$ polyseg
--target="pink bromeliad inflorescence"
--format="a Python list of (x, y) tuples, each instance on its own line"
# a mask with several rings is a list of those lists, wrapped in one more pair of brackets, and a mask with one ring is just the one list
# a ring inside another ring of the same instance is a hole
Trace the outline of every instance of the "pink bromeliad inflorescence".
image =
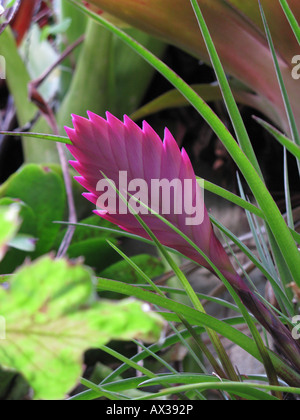
[[(177, 179), (183, 182), (189, 178), (194, 186), (189, 193), (200, 196), (200, 203), (202, 215), (201, 224), (189, 225), (185, 222), (189, 216), (182, 205), (182, 214), (174, 214), (174, 203), (171, 203), (170, 213), (163, 216), (170, 222), (178, 228), (196, 244), (222, 272), (234, 275), (235, 271), (223, 247), (215, 235), (206, 209), (203, 203), (202, 193), (189, 158), (185, 150), (180, 151), (177, 143), (168, 129), (165, 130), (165, 135), (163, 143), (154, 130), (144, 121), (142, 130), (126, 115), (123, 123), (108, 112), (107, 120), (95, 114), (88, 112), (89, 119), (73, 116), (74, 129), (66, 128), (67, 133), (73, 145), (67, 147), (76, 160), (70, 162), (73, 167), (81, 176), (74, 178), (89, 192), (83, 195), (96, 206), (100, 195), (97, 187), (99, 180), (104, 178), (103, 174), (115, 183), (116, 187), (120, 188), (119, 176), (121, 172), (126, 172), (128, 177), (128, 185), (132, 180), (143, 179), (150, 186), (152, 179), (171, 181)], [(189, 258), (210, 269), (210, 267), (200, 254), (185, 241), (182, 237), (154, 215), (143, 215), (143, 219), (162, 244), (177, 250)], [(97, 209), (95, 213), (125, 230), (142, 237), (150, 238), (131, 212), (111, 214), (105, 210)], [(195, 197), (191, 197), (191, 201), (195, 202)], [(150, 195), (148, 202), (152, 201)]]
[[(142, 129), (126, 116), (123, 122), (107, 112), (106, 119), (88, 111), (88, 119), (73, 114), (73, 122), (74, 128), (65, 128), (72, 145), (67, 145), (68, 149), (76, 160), (69, 162), (80, 175), (74, 178), (89, 192), (83, 195), (97, 207), (96, 214), (125, 230), (136, 235), (149, 239), (149, 236), (132, 213), (119, 211), (110, 212), (108, 208), (99, 208), (99, 181), (109, 178), (121, 193), (120, 184), (120, 173), (126, 173), (127, 182), (141, 180), (150, 187), (152, 180), (180, 180), (183, 185), (185, 180), (190, 180), (192, 186), (188, 191), (191, 197), (185, 195), (184, 199), (190, 198), (191, 204), (200, 203), (202, 214), (201, 223), (191, 225), (186, 223), (187, 219), (192, 214), (186, 212), (184, 205), (181, 212), (175, 211), (176, 201), (181, 198), (179, 192), (170, 208), (168, 214), (163, 214), (164, 218), (174, 225), (197, 245), (235, 289), (245, 305), (261, 323), (273, 336), (283, 352), (292, 363), (295, 368), (300, 369), (300, 347), (292, 338), (290, 332), (273, 312), (263, 304), (236, 272), (225, 250), (215, 234), (203, 201), (202, 191), (197, 182), (196, 177), (189, 158), (185, 150), (180, 151), (177, 143), (169, 131), (165, 130), (164, 142), (145, 121)], [(173, 248), (199, 264), (213, 271), (211, 267), (203, 257), (183, 238), (155, 215), (149, 212), (140, 215), (156, 237), (163, 245)], [(117, 202), (121, 198), (117, 195)]]

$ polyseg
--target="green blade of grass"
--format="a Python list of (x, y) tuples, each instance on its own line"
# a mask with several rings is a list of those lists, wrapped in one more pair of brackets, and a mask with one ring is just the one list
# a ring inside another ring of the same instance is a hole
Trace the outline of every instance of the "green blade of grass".
[[(126, 284), (117, 281), (100, 278), (97, 289), (102, 290), (116, 292), (129, 296), (134, 296), (138, 299), (151, 303), (175, 313), (179, 313), (186, 318), (191, 320), (196, 325), (200, 325), (212, 329), (228, 339), (242, 348), (248, 353), (261, 362), (263, 361), (254, 341), (243, 333), (223, 321), (218, 320), (211, 316), (200, 312), (192, 308), (165, 297), (162, 297), (137, 287)], [(287, 365), (272, 351), (268, 350), (273, 364), (279, 376), (288, 383), (292, 383), (297, 386), (300, 386), (300, 375), (293, 369)], [(174, 342), (169, 340), (168, 345)], [(140, 360), (141, 354), (136, 360)], [(171, 338), (176, 341), (177, 337)]]
[(272, 38), (271, 34), (265, 14), (260, 0), (259, 1), (260, 10), (265, 30), (272, 55), (277, 76), (282, 95), (284, 102), (289, 122), (293, 140), (300, 147), (300, 136), (298, 132), (297, 126), (293, 112), (283, 78), (280, 68), (274, 44)]
[(249, 136), (234, 97), (227, 78), (211, 36), (202, 13), (201, 9), (197, 0), (190, 0), (191, 4), (193, 8), (210, 57), (214, 69), (221, 88), (222, 94), (232, 123), (239, 143), (242, 149), (255, 169), (263, 180), (263, 176), (251, 143)]
[(197, 93), (174, 72), (166, 65), (149, 51), (117, 27), (91, 11), (87, 9), (74, 0), (66, 0), (71, 2), (89, 16), (114, 33), (125, 42), (146, 60), (183, 94), (214, 130), (240, 169), (248, 183), (259, 205), (265, 216), (270, 228), (273, 232), (279, 247), (286, 260), (290, 270), (295, 280), (296, 284), (300, 286), (300, 256), (292, 235), (275, 202), (256, 170), (228, 130), (208, 105), (199, 97)]
[(238, 246), (241, 251), (250, 259), (271, 284), (277, 296), (280, 296), (280, 299), (284, 302), (285, 306), (289, 309), (290, 313), (293, 313), (293, 306), (282, 289), (280, 287), (268, 270), (258, 259), (245, 244), (244, 244), (228, 229), (218, 221), (211, 215), (211, 220), (213, 224), (229, 238), (234, 244)]
[[(164, 294), (156, 284), (125, 254), (116, 246), (110, 241), (108, 239), (107, 241), (109, 244), (138, 274), (148, 283), (152, 290), (157, 292), (160, 296), (164, 297)], [(225, 376), (222, 371), (217, 362), (213, 357), (205, 345), (204, 347), (204, 351), (211, 357), (212, 365), (216, 372), (218, 372), (219, 376), (224, 377), (226, 377)], [(177, 314), (179, 321), (186, 325), (187, 321), (179, 314)], [(198, 364), (201, 359), (202, 358), (196, 356), (197, 362)], [(174, 331), (176, 331), (177, 330), (173, 327)], [(188, 348), (189, 351), (188, 345), (185, 346)]]
[(257, 207), (249, 202), (245, 200), (233, 193), (209, 181), (205, 180), (201, 178), (197, 178), (199, 181), (201, 186), (203, 185), (205, 190), (210, 192), (221, 197), (226, 200), (238, 206), (255, 214), (263, 219), (265, 218), (265, 217), (262, 211)]
[[(216, 382), (211, 380), (208, 382), (200, 382), (196, 384), (190, 384), (178, 386), (166, 389), (153, 395), (152, 394), (152, 399), (155, 395), (156, 398), (171, 395), (175, 392), (186, 392), (190, 390), (196, 389), (200, 391), (204, 391), (210, 389), (221, 390), (239, 395), (243, 398), (258, 400), (269, 400), (278, 401), (278, 399), (269, 395), (265, 392), (260, 392), (260, 390), (295, 394), (300, 395), (300, 388), (293, 387), (275, 386), (254, 383), (240, 382)], [(146, 400), (151, 399), (148, 397), (141, 397), (134, 400)]]
[[(177, 233), (206, 260), (216, 274), (225, 285), (231, 295), (242, 313), (249, 328), (256, 342), (265, 364), (269, 376), (272, 377), (272, 382), (275, 386), (277, 381), (274, 374), (274, 369), (271, 361), (267, 354), (264, 346), (259, 335), (255, 325), (248, 312), (248, 309), (243, 305), (239, 296), (235, 289), (220, 271), (210, 260), (200, 248), (175, 226), (159, 214), (152, 211), (148, 206), (136, 199), (140, 205), (151, 211), (159, 219)], [(262, 307), (261, 309), (260, 318), (265, 319), (271, 317), (273, 324), (276, 320), (278, 330), (284, 331), (284, 327), (279, 319), (277, 320), (269, 311), (267, 307)], [(295, 346), (291, 336), (286, 336), (288, 342), (287, 346), (283, 351), (287, 351), (291, 360), (295, 360), (295, 364), (297, 367), (298, 359), (298, 353), (295, 355), (289, 348), (290, 345)], [(151, 236), (151, 231), (137, 214), (136, 216), (149, 235)], [(249, 288), (249, 295), (252, 295), (250, 299), (254, 301), (254, 297)], [(264, 325), (267, 329), (270, 321), (266, 321)], [(257, 302), (253, 305), (256, 306)]]
[(292, 29), (299, 44), (300, 44), (300, 28), (298, 22), (289, 6), (288, 2), (285, 0), (279, 0), (282, 8), (284, 11)]
[[(200, 300), (204, 300), (221, 306), (223, 307), (234, 311), (240, 313), (239, 308), (235, 305), (222, 299), (208, 295), (200, 293), (196, 293)], [(177, 294), (181, 295), (186, 294), (185, 290), (167, 286), (156, 286), (159, 287), (160, 291), (164, 293)], [(148, 289), (152, 286), (144, 285), (135, 285), (146, 289)]]
[(52, 135), (50, 134), (31, 133), (29, 132), (13, 132), (1, 131), (0, 133), (1, 135), (14, 136), (20, 136), (26, 138), (33, 138), (38, 139), (55, 142), (67, 144), (72, 144), (72, 143), (68, 138), (68, 137)]
[[(205, 313), (205, 310), (188, 280), (180, 268), (159, 241), (147, 225), (140, 216), (139, 214), (136, 214), (128, 202), (126, 197), (124, 197), (111, 181), (102, 173), (112, 187), (127, 206), (129, 210), (134, 216), (155, 244), (160, 252), (167, 262), (181, 283), (193, 305), (199, 312)], [(233, 380), (235, 377), (238, 381), (238, 377), (232, 364), (219, 337), (214, 330), (207, 329), (207, 333), (221, 361), (223, 367), (229, 378)], [(164, 223), (168, 224), (181, 235), (183, 236), (183, 234), (166, 220), (156, 213), (156, 217), (164, 221)], [(142, 203), (140, 204), (148, 208), (154, 215), (154, 212)]]
[(293, 211), (292, 207), (291, 196), (289, 178), (288, 160), (287, 157), (287, 150), (288, 149), (284, 148), (284, 181), (285, 197), (286, 205), (287, 219), (288, 225), (291, 229), (295, 229), (295, 226), (293, 218)]
[(256, 117), (253, 117), (258, 123), (259, 124), (267, 130), (275, 139), (293, 155), (300, 161), (300, 147), (283, 134), (278, 130), (271, 125), (260, 118)]

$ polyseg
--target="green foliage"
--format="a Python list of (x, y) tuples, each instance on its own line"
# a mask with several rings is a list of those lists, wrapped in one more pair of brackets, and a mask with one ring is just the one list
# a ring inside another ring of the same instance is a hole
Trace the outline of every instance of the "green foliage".
[[(144, 276), (138, 273), (133, 267), (129, 265), (127, 261), (123, 260), (111, 265), (100, 273), (100, 277), (117, 280), (129, 284), (145, 284), (145, 275), (152, 279), (161, 275), (165, 272), (165, 267), (163, 263), (156, 257), (145, 254), (141, 254), (130, 258), (131, 263), (135, 264), (143, 271)], [(108, 297), (112, 299), (120, 299), (123, 295), (116, 293), (105, 293), (101, 295)]]
[(124, 300), (118, 304), (95, 300), (92, 271), (78, 263), (64, 260), (55, 260), (46, 256), (30, 265), (26, 265), (16, 272), (10, 282), (9, 291), (0, 288), (1, 315), (6, 319), (6, 339), (0, 342), (1, 366), (14, 369), (22, 373), (34, 390), (36, 399), (61, 399), (77, 382), (81, 373), (83, 352), (92, 347), (98, 347), (113, 339), (127, 340), (134, 338), (150, 342), (159, 339), (162, 323), (161, 318), (149, 312), (148, 307), (134, 300)]
[(20, 223), (19, 214), (19, 207), (16, 205), (12, 205), (8, 207), (2, 205), (0, 208), (0, 261), (2, 260), (6, 252), (7, 244), (12, 240), (19, 228)]
[[(71, 143), (63, 136), (39, 134), (52, 131), (41, 117), (31, 130), (23, 135), (25, 161), (38, 163), (25, 165), (0, 187), (0, 399), (23, 399), (33, 390), (35, 399), (63, 399), (80, 381), (85, 390), (75, 395), (72, 400), (90, 400), (98, 398), (133, 400), (178, 399), (206, 399), (208, 390), (214, 390), (223, 399), (272, 400), (282, 399), (285, 392), (300, 395), (300, 379), (297, 356), (283, 359), (261, 336), (261, 318), (250, 314), (227, 279), (212, 266), (230, 293), (221, 299), (197, 292), (179, 258), (176, 262), (137, 215), (140, 222), (159, 251), (164, 261), (145, 253), (132, 257), (121, 238), (139, 239), (149, 245), (150, 241), (125, 232), (94, 215), (90, 217), (92, 206), (80, 198), (82, 188), (73, 182), (73, 195), (79, 220), (64, 259), (55, 259), (54, 254), (60, 247), (68, 231), (68, 201), (65, 190), (62, 166), (49, 163), (59, 161), (55, 143)], [(258, 290), (252, 294), (272, 310), (278, 326), (293, 328), (291, 317), (299, 314), (299, 234), (295, 230), (289, 182), (288, 150), (299, 164), (299, 109), (294, 92), (295, 83), (290, 76), (290, 58), (295, 39), (299, 41), (298, 8), (285, 0), (261, 1), (261, 14), (257, 4), (235, 0), (215, 1), (213, 14), (209, 1), (153, 0), (160, 8), (144, 16), (130, 4), (128, 15), (136, 13), (150, 25), (146, 30), (178, 43), (187, 50), (211, 60), (219, 83), (211, 85), (189, 85), (160, 59), (166, 45), (135, 28), (121, 28), (105, 14), (98, 15), (84, 8), (81, 1), (62, 0), (54, 24), (47, 25), (41, 32), (35, 24), (29, 39), (19, 51), (9, 28), (1, 35), (0, 52), (6, 59), (8, 88), (13, 97), (19, 126), (27, 125), (37, 114), (38, 109), (28, 98), (28, 85), (32, 78), (38, 77), (59, 55), (47, 37), (54, 36), (59, 52), (85, 36), (83, 42), (56, 68), (38, 90), (51, 105), (55, 92), (59, 107), (54, 108), (58, 131), (64, 135), (63, 125), (69, 124), (71, 112), (84, 116), (88, 109), (102, 115), (108, 110), (120, 117), (126, 113), (137, 119), (165, 109), (192, 105), (210, 126), (234, 160), (256, 201), (250, 204), (239, 181), (240, 196), (205, 180), (204, 188), (246, 211), (254, 247), (250, 247), (211, 215), (211, 222), (218, 228), (245, 277), (250, 277), (241, 262), (245, 257), (268, 282), (277, 301), (271, 305)], [(236, 102), (259, 110), (287, 132), (281, 131), (259, 118), (254, 118), (285, 148), (284, 187), (288, 226), (265, 183), (249, 137)], [(219, 336), (257, 360), (265, 374), (257, 376), (238, 371)], [(138, 109), (155, 71), (159, 72), (176, 88)], [(91, 375), (81, 379), (85, 351), (92, 349), (115, 361), (110, 367), (96, 361)], [(258, 48), (252, 65), (260, 69), (259, 77), (246, 69), (247, 59), (237, 48), (243, 40)], [(231, 133), (207, 102), (220, 102), (223, 98), (235, 133)], [(165, 262), (176, 278), (176, 289), (154, 280), (166, 272)], [(182, 10), (181, 23), (187, 31), (174, 31), (173, 11)], [(91, 0), (110, 11), (114, 0)], [(218, 317), (204, 310), (206, 302), (214, 303)], [(222, 48), (224, 27), (232, 42)], [(187, 244), (202, 253), (188, 238), (178, 231)], [(123, 0), (115, 11), (120, 14), (128, 0)], [(247, 84), (242, 84), (228, 77), (227, 71)], [(224, 309), (233, 310), (227, 318), (221, 318)], [(207, 336), (217, 355), (213, 355), (207, 345)], [(165, 338), (160, 340), (162, 330), (168, 322)], [(123, 340), (131, 341), (128, 355)], [(217, 25), (221, 10), (224, 26)], [(282, 21), (281, 11), (280, 4), (288, 20)], [(170, 229), (175, 227), (157, 215)], [(286, 343), (284, 333), (278, 347)], [(166, 15), (165, 25), (156, 29)], [(143, 387), (150, 387), (151, 391), (143, 393)], [(236, 249), (243, 254), (242, 260), (236, 253)], [(275, 72), (280, 85), (275, 86)], [(280, 22), (284, 31), (276, 30)], [(148, 347), (140, 342), (154, 343)]]
[[(52, 222), (64, 219), (66, 207), (66, 196), (62, 177), (57, 174), (52, 168), (46, 166), (30, 164), (24, 167), (18, 172), (11, 176), (0, 188), (0, 197), (3, 202), (18, 202), (20, 206), (20, 215), (22, 223), (20, 232), (37, 239), (35, 252), (30, 253), (30, 258), (35, 258), (46, 253), (52, 249), (60, 226)], [(12, 272), (26, 257), (27, 253), (18, 250), (12, 249), (0, 266), (0, 272), (3, 274)]]

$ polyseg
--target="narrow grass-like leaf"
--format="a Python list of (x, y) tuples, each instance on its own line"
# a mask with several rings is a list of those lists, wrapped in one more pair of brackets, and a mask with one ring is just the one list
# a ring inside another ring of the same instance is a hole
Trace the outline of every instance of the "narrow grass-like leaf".
[(262, 179), (263, 177), (261, 170), (254, 152), (249, 136), (237, 105), (221, 62), (203, 15), (199, 4), (197, 0), (190, 0), (192, 6), (198, 21), (199, 26), (208, 50), (212, 64), (219, 82), (227, 109), (241, 148), (244, 152)]
[(273, 58), (275, 68), (282, 95), (284, 102), (289, 122), (293, 140), (300, 147), (300, 136), (298, 132), (297, 126), (291, 105), (287, 91), (285, 85), (278, 61), (276, 52), (272, 37), (268, 24), (261, 2), (259, 0), (260, 9), (263, 22), (269, 45)]
[[(159, 214), (156, 214), (156, 216), (172, 229), (185, 239), (207, 262), (212, 268), (216, 274), (223, 282), (238, 306), (246, 321), (254, 337), (267, 369), (268, 375), (272, 378), (271, 382), (276, 385), (277, 384), (277, 380), (272, 372), (274, 371), (271, 360), (269, 358), (263, 345), (254, 323), (250, 317), (248, 311), (242, 303), (240, 298), (230, 283), (225, 277), (197, 245), (192, 242), (183, 232), (180, 232), (180, 230)], [(275, 317), (270, 313), (266, 307), (265, 308), (261, 307), (257, 313), (261, 311), (259, 315), (260, 319), (268, 318), (272, 318), (271, 323), (277, 322)], [(284, 332), (283, 326), (279, 321), (277, 324), (277, 328)], [(145, 204), (139, 201), (142, 206), (149, 209)], [(264, 324), (266, 329), (268, 327), (268, 321)], [(145, 224), (141, 219), (141, 223), (144, 227)], [(148, 229), (146, 225), (145, 228), (148, 233), (149, 227)], [(288, 353), (294, 355), (288, 349)], [(258, 305), (257, 301), (254, 306)], [(291, 360), (293, 360), (293, 356), (292, 356)], [(251, 296), (251, 301), (253, 298)], [(297, 357), (294, 359), (297, 360)]]
[(271, 284), (276, 294), (279, 296), (291, 313), (293, 312), (293, 306), (285, 294), (271, 274), (265, 266), (258, 259), (245, 244), (238, 239), (233, 233), (218, 221), (211, 215), (211, 220), (213, 224), (229, 238), (233, 243), (239, 247), (239, 248), (255, 265), (268, 280)]
[(75, 5), (86, 14), (117, 35), (161, 73), (171, 83), (183, 94), (214, 130), (243, 173), (261, 209), (265, 215), (267, 221), (286, 260), (295, 279), (296, 284), (300, 286), (300, 256), (291, 234), (275, 202), (258, 173), (247, 157), (240, 148), (231, 134), (217, 116), (211, 109), (197, 94), (197, 93), (174, 72), (160, 60), (124, 32), (109, 22), (84, 7), (76, 1), (72, 0), (67, 0)]
[[(147, 225), (139, 215), (135, 213), (125, 197), (119, 192), (111, 181), (107, 180), (113, 189), (117, 192), (119, 196), (124, 202), (143, 228), (154, 242), (159, 250), (178, 278), (195, 308), (200, 312), (205, 313), (205, 310), (185, 275), (172, 258)], [(206, 330), (216, 351), (229, 378), (238, 380), (238, 377), (221, 341), (214, 330), (208, 329)], [(166, 220), (143, 203), (139, 203), (152, 212), (158, 218), (162, 220), (180, 235), (184, 237), (182, 232)], [(107, 179), (103, 173), (101, 174)], [(210, 357), (210, 361), (214, 358)], [(200, 254), (204, 254), (201, 251)], [(208, 349), (206, 353), (209, 353)]]
[[(208, 295), (199, 293), (196, 292), (196, 294), (200, 300), (204, 300), (221, 306), (239, 313), (239, 308), (235, 305), (225, 300)], [(182, 289), (182, 290), (171, 287), (165, 286), (157, 286), (161, 291), (165, 293), (184, 295), (186, 294), (185, 290)], [(151, 287), (147, 285), (137, 285), (135, 286), (141, 287), (147, 290)]]
[(53, 135), (49, 134), (45, 134), (26, 132), (14, 132), (1, 131), (0, 133), (1, 135), (14, 136), (20, 136), (26, 138), (32, 138), (44, 140), (61, 143), (68, 144), (72, 144), (68, 137)]
[[(284, 393), (288, 393), (300, 395), (300, 388), (293, 387), (275, 386), (253, 383), (241, 382), (215, 382), (211, 380), (208, 382), (201, 382), (197, 384), (192, 384), (184, 385), (166, 389), (165, 390), (155, 394), (151, 397), (160, 397), (174, 394), (174, 392), (186, 392), (190, 390), (196, 389), (202, 391), (208, 390), (210, 389), (221, 390), (234, 393), (248, 399), (261, 400), (271, 400), (275, 401), (279, 399), (271, 396), (265, 392), (261, 392), (260, 390), (280, 392)], [(149, 399), (149, 397), (141, 397), (134, 400), (145, 400)]]
[[(117, 292), (129, 296), (134, 296), (139, 299), (149, 302), (173, 312), (177, 313), (178, 312), (187, 319), (191, 319), (195, 325), (200, 325), (212, 329), (236, 344), (242, 348), (262, 363), (262, 360), (260, 354), (254, 341), (246, 335), (232, 327), (225, 322), (221, 321), (187, 306), (167, 298), (159, 296), (141, 289), (137, 287), (111, 280), (105, 279), (99, 279), (98, 288), (99, 290), (103, 290)], [(288, 383), (292, 383), (300, 387), (300, 375), (293, 369), (284, 363), (277, 355), (270, 351), (268, 351), (278, 375)], [(167, 343), (171, 345), (175, 343), (171, 340)], [(173, 336), (172, 340), (177, 339)], [(142, 357), (140, 354), (138, 360)]]
[(286, 204), (287, 218), (288, 226), (292, 229), (296, 228), (295, 227), (295, 226), (293, 218), (293, 212), (292, 207), (291, 196), (289, 180), (289, 171), (288, 166), (287, 151), (285, 147), (284, 149), (284, 182), (285, 198)]
[(291, 26), (298, 42), (300, 45), (300, 28), (297, 20), (289, 6), (287, 0), (279, 0), (282, 7)]
[[(163, 293), (160, 289), (142, 270), (128, 257), (112, 243), (109, 240), (108, 242), (113, 249), (132, 267), (137, 273), (139, 275), (148, 283), (152, 290), (157, 292), (160, 296), (164, 297)], [(191, 351), (191, 350), (189, 345), (184, 341), (183, 343), (187, 349), (192, 352), (192, 357), (196, 357), (196, 362), (199, 363), (200, 359), (200, 358), (193, 354), (195, 353)], [(177, 316), (180, 323), (182, 322), (185, 326), (187, 322), (180, 314), (179, 314)], [(216, 371), (218, 371), (218, 367), (216, 362), (215, 361), (215, 365), (213, 365)], [(180, 334), (176, 329), (176, 328), (171, 325), (170, 325), (173, 330), (179, 334)], [(205, 350), (207, 350), (208, 351), (209, 350), (205, 348)]]
[(264, 219), (265, 218), (263, 212), (257, 207), (249, 202), (245, 200), (233, 193), (207, 180), (203, 180), (202, 178), (198, 178), (201, 185), (202, 185), (202, 181), (203, 182), (205, 190), (213, 193), (232, 203), (237, 205), (242, 208), (249, 211), (254, 214)]
[(120, 361), (127, 364), (129, 366), (142, 373), (148, 377), (151, 378), (156, 378), (156, 375), (149, 370), (129, 359), (123, 355), (116, 351), (106, 346), (101, 346), (101, 350), (102, 350), (111, 356), (116, 358)]
[(129, 397), (126, 396), (119, 393), (116, 393), (108, 391), (88, 380), (84, 378), (81, 379), (81, 384), (85, 386), (96, 393), (97, 397), (95, 398), (105, 397), (110, 400), (129, 400)]
[(300, 149), (299, 145), (296, 144), (274, 127), (260, 118), (254, 116), (253, 118), (263, 127), (284, 147), (300, 161)]

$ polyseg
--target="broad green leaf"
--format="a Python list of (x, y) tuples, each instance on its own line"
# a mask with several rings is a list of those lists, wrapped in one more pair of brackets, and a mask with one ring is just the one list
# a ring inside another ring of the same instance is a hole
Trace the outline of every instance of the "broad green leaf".
[[(122, 232), (121, 231), (119, 236), (118, 233), (112, 233), (103, 229), (114, 227), (111, 223), (102, 219), (95, 215), (93, 215), (81, 221), (84, 224), (92, 224), (100, 229), (88, 229), (80, 224), (76, 225), (76, 229), (72, 239), (72, 241), (68, 249), (67, 255), (71, 258), (83, 257), (86, 264), (93, 268), (98, 273), (105, 269), (116, 262), (121, 258), (116, 253), (108, 244), (106, 240), (108, 239), (116, 243), (116, 237), (121, 236)], [(58, 249), (68, 229), (63, 229), (57, 237), (54, 248)]]
[[(93, 268), (97, 273), (101, 272), (104, 269), (118, 261), (120, 258), (111, 248), (107, 243), (105, 238), (94, 238), (86, 239), (76, 243), (72, 243), (68, 249), (67, 254), (69, 258), (76, 258), (83, 257), (86, 264)], [(110, 239), (115, 242), (117, 240)]]
[[(54, 47), (46, 39), (42, 39), (42, 33), (37, 23), (31, 26), (30, 35), (30, 43), (23, 43), (20, 52), (22, 58), (31, 79), (32, 80), (36, 80), (56, 62), (58, 58), (58, 54)], [(59, 72), (55, 69), (41, 85), (38, 90), (46, 101), (51, 100), (58, 90), (59, 78)]]
[[(144, 277), (137, 272), (133, 267), (129, 265), (127, 261), (123, 260), (112, 265), (100, 273), (100, 277), (117, 280), (129, 284), (141, 284), (145, 283)], [(165, 267), (163, 263), (156, 257), (145, 254), (141, 254), (130, 258), (132, 262), (138, 266), (144, 273), (147, 276), (152, 279), (163, 274), (165, 271)], [(118, 298), (123, 295), (116, 293), (109, 293), (107, 296), (113, 299)]]
[[(111, 62), (111, 67), (110, 72), (113, 83), (111, 83), (110, 102), (110, 107), (117, 116), (121, 117), (125, 114), (129, 114), (138, 108), (147, 90), (155, 72), (154, 69), (132, 50), (116, 37), (114, 37), (113, 44), (113, 58)], [(132, 28), (127, 30), (128, 33), (160, 58), (166, 50), (166, 44), (138, 30)]]
[[(72, 244), (84, 241), (90, 239), (100, 238), (103, 239), (108, 239), (115, 238), (119, 236), (122, 236), (123, 232), (122, 230), (118, 231), (114, 233), (109, 231), (110, 228), (116, 228), (116, 226), (109, 222), (103, 219), (96, 215), (93, 215), (80, 221), (80, 223), (76, 225), (76, 230), (73, 236)], [(58, 246), (66, 233), (66, 229), (59, 235), (57, 244)], [(82, 225), (92, 225), (96, 228), (94, 230)], [(100, 227), (102, 229), (96, 229)]]
[(5, 206), (0, 207), (0, 261), (2, 260), (6, 252), (7, 246), (12, 239), (13, 239), (17, 232), (21, 223), (19, 217), (19, 207), (16, 205), (12, 205), (9, 207), (3, 207)]
[[(0, 54), (5, 57), (6, 65), (7, 84), (13, 97), (18, 119), (20, 126), (23, 126), (32, 121), (38, 111), (37, 107), (28, 99), (28, 85), (30, 81), (30, 76), (24, 63), (18, 52), (16, 44), (12, 33), (8, 27), (1, 35)], [(23, 143), (25, 158), (25, 162), (53, 162), (58, 163), (58, 155), (55, 144), (40, 142), (32, 139), (28, 139)], [(35, 126), (36, 131), (41, 132), (50, 132), (50, 128), (42, 117)]]
[[(110, 62), (109, 58), (112, 45), (112, 35), (107, 31), (100, 27), (90, 20), (87, 25), (85, 36), (85, 41), (82, 46), (75, 71), (73, 75), (71, 83), (62, 103), (58, 113), (57, 120), (61, 134), (66, 134), (63, 127), (71, 124), (71, 114), (75, 114), (85, 116), (87, 109), (103, 116), (107, 109), (109, 98), (109, 76)], [(99, 59), (99, 57), (105, 57), (105, 59)]]
[[(36, 219), (36, 233), (38, 240), (36, 246), (36, 250), (32, 256), (32, 258), (39, 256), (51, 250), (60, 227), (52, 221), (63, 220), (66, 204), (66, 195), (63, 181), (61, 176), (59, 176), (53, 168), (46, 166), (42, 166), (33, 164), (29, 164), (13, 175), (0, 188), (0, 198), (9, 197), (22, 201), (32, 210)], [(21, 233), (33, 233), (27, 230)]]
[[(19, 207), (19, 213), (21, 221), (20, 230), (19, 228), (18, 236), (22, 235), (26, 235), (28, 237), (35, 238), (37, 237), (36, 230), (37, 219), (32, 209), (26, 204), (18, 199), (13, 199), (9, 197), (5, 197), (0, 199), (0, 205), (10, 205), (17, 204)], [(35, 249), (35, 241), (33, 250), (17, 249), (11, 241), (9, 243), (9, 248), (4, 258), (0, 263), (0, 274), (5, 274), (12, 273), (24, 260), (28, 254), (28, 252), (33, 252)], [(13, 238), (18, 241), (17, 237)]]
[(3, 367), (10, 368), (22, 373), (34, 390), (35, 399), (61, 399), (76, 385), (82, 370), (82, 356), (85, 350), (103, 345), (113, 339), (129, 340), (133, 338), (148, 342), (159, 340), (163, 323), (159, 316), (149, 312), (149, 306), (132, 299), (124, 300), (118, 304), (107, 301), (95, 301), (93, 277), (91, 270), (77, 263), (64, 260), (55, 260), (47, 256), (30, 265), (25, 265), (11, 277), (9, 290), (0, 289), (0, 301), (1, 313), (6, 323), (6, 339), (0, 342), (0, 360)]
[[(123, 260), (111, 266), (105, 270), (101, 272), (101, 277), (112, 279), (123, 282), (128, 283), (136, 284), (145, 282), (144, 278), (136, 272), (133, 268), (129, 266), (127, 262)], [(165, 272), (165, 267), (163, 263), (156, 257), (145, 254), (141, 254), (133, 257), (131, 259), (135, 264), (141, 268), (144, 273), (151, 278), (157, 277)]]
[[(71, 24), (64, 33), (60, 48), (62, 51), (65, 50), (66, 46), (71, 45), (84, 35), (86, 29), (87, 23), (87, 18), (80, 13), (74, 6), (69, 3), (65, 1), (60, 2), (61, 11), (61, 15), (62, 19), (71, 18)], [(64, 60), (61, 66), (60, 89), (60, 93), (59, 91), (60, 98), (63, 98), (68, 90), (73, 76), (73, 70), (74, 62), (76, 63), (80, 54), (82, 48), (82, 44), (73, 51), (71, 55)]]

